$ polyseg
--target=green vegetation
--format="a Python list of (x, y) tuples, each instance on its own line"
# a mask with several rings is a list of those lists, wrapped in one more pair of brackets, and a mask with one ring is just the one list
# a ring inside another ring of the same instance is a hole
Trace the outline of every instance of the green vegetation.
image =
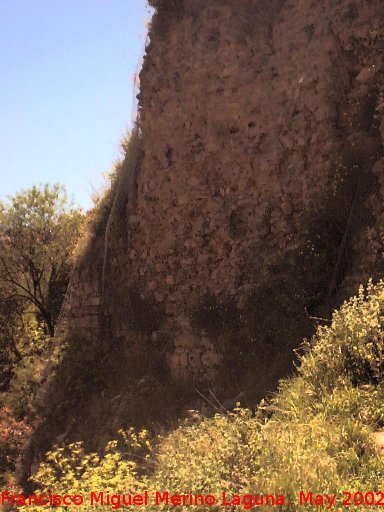
[(9, 296), (31, 304), (46, 326), (48, 333), (52, 336), (66, 289), (73, 250), (77, 242), (83, 217), (81, 211), (68, 202), (65, 190), (57, 184), (51, 188), (47, 185), (42, 188), (33, 187), (12, 197), (9, 204), (0, 204), (0, 284), (8, 289)]
[(68, 201), (65, 189), (57, 185), (40, 187), (33, 187), (10, 197), (7, 203), (0, 202), (0, 393), (0, 482), (8, 472), (15, 471), (16, 458), (31, 429), (27, 426), (36, 416), (35, 396), (48, 355), (55, 327), (66, 290), (73, 261), (73, 252), (79, 238), (83, 222), (83, 213)]
[[(152, 500), (158, 490), (174, 493), (214, 494), (218, 504), (209, 510), (222, 510), (221, 495), (283, 494), (290, 503), (286, 510), (311, 510), (310, 504), (299, 505), (299, 491), (339, 495), (332, 510), (342, 510), (342, 491), (373, 492), (379, 490), (384, 477), (384, 461), (377, 455), (372, 433), (384, 427), (384, 282), (375, 285), (371, 283), (334, 313), (331, 325), (320, 327), (311, 342), (303, 343), (296, 376), (282, 381), (274, 396), (261, 402), (255, 412), (239, 408), (231, 412), (207, 418), (194, 411), (178, 426), (168, 433), (156, 436), (140, 429), (121, 430), (119, 440), (108, 442), (104, 453), (89, 453), (80, 441), (48, 452), (33, 481), (39, 491), (88, 496), (92, 490), (112, 494), (141, 494), (147, 491)], [(68, 204), (63, 190), (56, 186), (30, 190), (13, 197), (9, 205), (0, 205), (0, 329), (2, 389), (0, 404), (0, 472), (2, 480), (10, 489), (17, 467), (17, 457), (31, 431), (29, 424), (36, 416), (35, 398), (66, 287), (75, 245), (83, 225), (81, 212)], [(45, 414), (59, 418), (65, 413), (54, 405), (64, 403), (68, 392), (74, 390), (81, 411), (102, 427), (106, 420), (99, 414), (107, 408), (98, 399), (110, 404), (108, 410), (112, 416), (115, 404), (135, 426), (144, 423), (132, 413), (143, 403), (146, 422), (171, 414), (167, 400), (180, 411), (185, 403), (177, 404), (180, 387), (171, 398), (165, 391), (169, 386), (167, 374), (162, 376), (164, 382), (145, 380), (145, 376), (158, 374), (163, 359), (147, 350), (145, 359), (141, 350), (118, 346), (106, 352), (104, 346), (85, 344), (80, 339), (73, 342), (57, 369), (57, 384), (51, 387), (52, 410), (46, 409)], [(121, 216), (120, 187), (131, 185), (138, 156), (136, 150), (131, 159), (117, 165), (108, 197), (95, 208), (87, 229), (100, 239), (100, 252), (107, 262), (108, 246), (115, 243), (115, 230), (106, 228)], [(233, 305), (208, 302), (206, 307), (196, 311), (195, 321), (239, 334), (236, 318), (231, 316)], [(265, 290), (265, 295), (280, 301), (275, 321), (268, 321), (277, 339), (283, 335), (277, 328), (279, 316), (289, 311), (289, 297), (278, 288)], [(97, 437), (106, 440), (112, 436), (110, 424), (107, 431)], [(159, 396), (164, 394), (162, 413), (158, 414)], [(137, 148), (137, 138), (133, 137), (126, 143)], [(164, 502), (156, 508), (167, 511), (170, 507)], [(128, 361), (131, 368), (129, 376), (122, 361)], [(257, 326), (261, 323), (255, 306), (254, 316)], [(297, 295), (297, 288), (291, 285), (291, 296)], [(90, 510), (90, 503), (86, 499), (83, 510)], [(119, 181), (120, 173), (127, 173), (127, 179)], [(148, 392), (156, 386), (159, 394)], [(127, 395), (119, 395), (122, 387)], [(123, 194), (132, 194), (129, 187)]]
[[(319, 493), (338, 494), (333, 510), (344, 511), (342, 491), (373, 492), (380, 490), (384, 475), (384, 461), (376, 454), (372, 433), (384, 426), (384, 332), (384, 281), (375, 285), (371, 283), (334, 313), (331, 325), (319, 328), (311, 343), (305, 342), (296, 376), (281, 382), (278, 392), (271, 398), (261, 402), (254, 415), (247, 409), (237, 409), (232, 413), (205, 418), (194, 412), (172, 433), (149, 440), (147, 431), (122, 433), (123, 441), (109, 443), (104, 455), (86, 454), (80, 442), (50, 452), (34, 478), (38, 487), (46, 492), (53, 488), (55, 493), (79, 493), (85, 496), (95, 490), (119, 494), (149, 492), (151, 497), (158, 490), (179, 494), (188, 493), (217, 495), (219, 504), (223, 490), (230, 494), (284, 494), (290, 502), (284, 510), (311, 510), (310, 504), (298, 505), (300, 491)], [(158, 509), (167, 511), (169, 507), (164, 503)], [(220, 504), (209, 510), (224, 510)], [(89, 503), (85, 503), (82, 510), (89, 510)], [(174, 509), (186, 510), (191, 508), (179, 506)]]

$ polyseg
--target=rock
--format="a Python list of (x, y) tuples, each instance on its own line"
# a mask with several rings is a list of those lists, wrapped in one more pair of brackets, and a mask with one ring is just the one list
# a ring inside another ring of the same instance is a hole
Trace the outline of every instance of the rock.
[(376, 69), (374, 65), (363, 68), (356, 77), (356, 80), (361, 83), (366, 83), (372, 80), (374, 77), (376, 73)]
[(283, 212), (287, 215), (291, 215), (293, 211), (293, 208), (291, 203), (289, 202), (284, 202), (281, 204), (281, 208)]
[(180, 355), (176, 354), (172, 354), (169, 359), (169, 363), (171, 367), (175, 367), (179, 366), (180, 359)]
[(382, 158), (375, 163), (372, 169), (373, 173), (380, 175), (384, 174), (384, 158)]
[(187, 204), (189, 200), (188, 195), (189, 194), (182, 194), (177, 200), (178, 205), (182, 206), (183, 205)]
[(168, 286), (169, 284), (169, 286), (174, 284), (174, 277), (172, 275), (168, 275), (167, 277), (166, 275), (165, 281)]
[(184, 353), (180, 355), (179, 363), (180, 365), (181, 366), (185, 368), (188, 367), (189, 363), (189, 361), (187, 353), (184, 352)]
[(212, 349), (213, 347), (212, 342), (207, 337), (203, 337), (200, 342), (200, 345), (205, 349)]
[(195, 177), (191, 177), (189, 180), (189, 184), (194, 187), (199, 185), (200, 184), (200, 180), (199, 179)]
[(90, 302), (91, 306), (99, 306), (101, 303), (101, 297), (99, 296), (95, 296), (91, 298)]
[(216, 367), (220, 365), (223, 359), (222, 355), (212, 351), (208, 351), (202, 354), (201, 360), (204, 365), (210, 368)]
[(189, 355), (189, 362), (192, 369), (196, 370), (200, 368), (201, 366), (201, 362), (200, 355), (196, 352), (191, 352)]
[(156, 291), (155, 293), (154, 291), (154, 296), (156, 301), (159, 302), (159, 303), (164, 301), (164, 295), (160, 292)]

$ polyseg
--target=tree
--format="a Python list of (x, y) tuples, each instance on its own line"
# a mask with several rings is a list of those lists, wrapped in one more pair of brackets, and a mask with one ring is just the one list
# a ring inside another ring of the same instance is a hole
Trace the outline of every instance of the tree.
[(34, 186), (11, 197), (8, 204), (0, 203), (0, 287), (6, 291), (8, 300), (25, 301), (33, 305), (37, 314), (45, 323), (48, 333), (53, 337), (55, 327), (68, 282), (73, 252), (79, 236), (84, 217), (81, 210), (68, 201), (65, 188), (56, 184), (52, 186), (46, 185), (40, 188)]
[(17, 340), (20, 333), (22, 320), (24, 312), (23, 304), (9, 293), (9, 290), (5, 290), (0, 286), (0, 393), (8, 390), (9, 384), (13, 374), (13, 368), (21, 360), (21, 355), (18, 347)]

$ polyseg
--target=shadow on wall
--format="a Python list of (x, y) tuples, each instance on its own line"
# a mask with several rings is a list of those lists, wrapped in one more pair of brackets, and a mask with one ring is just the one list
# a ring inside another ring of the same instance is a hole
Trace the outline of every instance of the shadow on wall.
[[(174, 427), (188, 408), (201, 408), (201, 401), (212, 392), (221, 403), (235, 405), (232, 398), (239, 397), (250, 407), (275, 388), (278, 380), (292, 371), (293, 352), (303, 338), (311, 336), (320, 318), (330, 318), (330, 311), (352, 292), (344, 288), (345, 278), (359, 264), (356, 243), (362, 231), (374, 222), (367, 200), (376, 187), (376, 181), (371, 172), (372, 166), (382, 152), (379, 133), (373, 122), (378, 95), (373, 89), (365, 98), (357, 98), (356, 107), (349, 119), (353, 128), (339, 126), (340, 155), (334, 157), (334, 174), (331, 178), (327, 197), (319, 199), (319, 206), (311, 211), (301, 212), (290, 246), (281, 255), (274, 240), (268, 240), (276, 249), (272, 258), (264, 262), (265, 246), (256, 243), (240, 260), (245, 262), (238, 285), (247, 298), (241, 305), (236, 298), (199, 293), (190, 311), (183, 312), (192, 331), (189, 338), (200, 344), (206, 335), (209, 340), (207, 352), (217, 355), (220, 366), (205, 382), (192, 371), (185, 379), (173, 380), (168, 363), (180, 332), (173, 330), (172, 322), (159, 307), (141, 298), (140, 290), (134, 282), (126, 255), (129, 250), (129, 216), (136, 206), (137, 180), (143, 156), (140, 150), (140, 132), (135, 132), (129, 145), (126, 157), (108, 193), (96, 210), (89, 243), (83, 255), (81, 266), (88, 270), (100, 288), (101, 302), (99, 314), (95, 315), (95, 334), (80, 333), (74, 320), (67, 341), (67, 347), (52, 379), (41, 412), (43, 420), (34, 435), (25, 465), (26, 474), (54, 444), (82, 440), (89, 449), (100, 449), (121, 428), (144, 425), (155, 430)], [(182, 13), (182, 2), (157, 0), (151, 3), (159, 9), (173, 8)], [(234, 213), (231, 218), (232, 236), (241, 238), (244, 227)], [(205, 399), (207, 415), (216, 412)], [(349, 140), (349, 129), (356, 132), (356, 138)], [(162, 17), (163, 28), (166, 32), (167, 19)], [(309, 26), (308, 38), (314, 36)], [(165, 331), (163, 337), (153, 335)], [(170, 151), (166, 158), (173, 159)], [(74, 303), (73, 310), (81, 307)]]
[[(124, 192), (119, 192), (119, 180), (105, 205), (94, 229), (93, 250), (84, 253), (82, 265), (92, 269), (94, 280), (104, 280), (102, 307), (98, 320), (98, 336), (83, 337), (72, 330), (67, 348), (52, 380), (41, 413), (44, 419), (34, 435), (25, 467), (30, 469), (53, 444), (83, 440), (88, 449), (99, 449), (121, 428), (144, 425), (152, 429), (173, 428), (188, 408), (201, 408), (202, 400), (213, 392), (220, 403), (235, 405), (232, 398), (240, 395), (244, 405), (251, 407), (268, 393), (275, 389), (278, 379), (292, 371), (293, 352), (303, 338), (311, 336), (318, 322), (315, 317), (330, 318), (330, 311), (340, 302), (344, 277), (353, 267), (355, 259), (354, 240), (373, 220), (366, 201), (376, 184), (367, 161), (369, 157), (363, 148), (357, 151), (346, 146), (341, 156), (335, 159), (336, 171), (327, 196), (316, 211), (302, 212), (293, 248), (282, 255), (276, 252), (274, 260), (262, 261), (263, 248), (255, 245), (248, 257), (239, 286), (246, 286), (248, 299), (241, 306), (232, 298), (200, 294), (195, 300), (195, 306), (186, 315), (196, 338), (206, 333), (217, 354), (222, 354), (221, 366), (205, 381), (191, 372), (187, 378), (174, 383), (166, 356), (174, 349), (176, 332), (169, 330), (166, 336), (154, 337), (153, 333), (167, 329), (171, 323), (157, 306), (141, 299), (139, 290), (123, 285), (129, 282), (129, 268), (116, 255), (124, 255), (128, 248), (127, 217), (127, 203), (135, 198), (135, 179)], [(205, 413), (211, 414), (217, 411), (205, 400)], [(133, 176), (137, 176), (138, 170), (136, 156)]]

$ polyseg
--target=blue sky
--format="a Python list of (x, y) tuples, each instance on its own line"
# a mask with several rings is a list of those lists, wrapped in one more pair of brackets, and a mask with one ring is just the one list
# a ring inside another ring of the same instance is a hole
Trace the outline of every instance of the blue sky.
[(119, 154), (119, 140), (130, 127), (134, 110), (134, 92), (133, 77), (139, 70), (145, 44), (146, 22), (152, 16), (144, 0), (0, 0), (0, 199), (38, 183), (63, 183), (77, 203), (86, 208), (91, 206), (93, 189), (100, 190), (104, 184), (103, 173), (108, 172)]

